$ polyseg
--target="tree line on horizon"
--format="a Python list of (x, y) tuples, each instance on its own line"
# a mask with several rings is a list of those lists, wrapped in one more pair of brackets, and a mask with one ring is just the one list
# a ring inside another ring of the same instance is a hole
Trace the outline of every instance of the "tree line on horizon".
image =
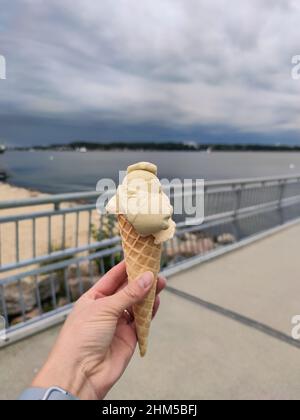
[(41, 151), (46, 151), (50, 150), (55, 151), (76, 151), (84, 149), (91, 151), (127, 150), (170, 151), (290, 151), (300, 151), (300, 146), (292, 145), (275, 145), (253, 144), (206, 144), (190, 142), (186, 143), (165, 142), (161, 143), (155, 142), (151, 143), (137, 142), (132, 142), (128, 143), (124, 142), (100, 143), (81, 141), (77, 141), (67, 144), (55, 144), (42, 146), (42, 145), (27, 147), (14, 147), (9, 150), (24, 151), (32, 150)]

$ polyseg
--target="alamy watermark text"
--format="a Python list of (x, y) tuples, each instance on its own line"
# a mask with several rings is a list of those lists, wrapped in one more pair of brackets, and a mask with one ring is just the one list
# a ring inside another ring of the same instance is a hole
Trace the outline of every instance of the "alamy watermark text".
[(0, 55), (0, 80), (5, 80), (6, 78), (6, 60), (4, 56), (2, 55)]
[(292, 57), (292, 63), (293, 65), (291, 75), (293, 80), (300, 80), (300, 55), (296, 55)]
[(300, 340), (300, 315), (295, 315), (292, 319), (292, 325), (294, 325), (293, 329), (292, 330), (292, 338), (295, 340)]
[(125, 174), (124, 172), (119, 172), (119, 185), (119, 189), (113, 179), (103, 179), (99, 180), (96, 189), (99, 193), (99, 197), (97, 201), (97, 209), (100, 214), (105, 214), (106, 205), (111, 197), (117, 194), (119, 207), (121, 202), (122, 211), (126, 214), (150, 214), (154, 215), (168, 213), (168, 208), (164, 196), (160, 195), (163, 190), (167, 197), (172, 199), (173, 213), (176, 216), (184, 216), (186, 224), (195, 225), (203, 224), (204, 218), (204, 191), (205, 187), (203, 179), (187, 179), (183, 180), (177, 179), (170, 180), (164, 179), (159, 183), (155, 180), (152, 182), (146, 182), (141, 178), (128, 181), (124, 184), (123, 182)]
[(6, 324), (5, 319), (4, 317), (0, 315), (0, 341), (5, 341), (6, 337)]

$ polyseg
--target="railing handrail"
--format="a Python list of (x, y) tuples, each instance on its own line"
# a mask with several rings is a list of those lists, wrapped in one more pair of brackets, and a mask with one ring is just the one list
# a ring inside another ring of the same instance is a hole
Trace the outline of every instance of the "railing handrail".
[(52, 204), (60, 204), (65, 202), (69, 202), (81, 200), (85, 200), (97, 198), (99, 196), (99, 192), (93, 192), (69, 193), (63, 194), (49, 195), (41, 197), (36, 198), (32, 198), (17, 200), (13, 200), (0, 202), (0, 210), (12, 208), (16, 208), (34, 206)]
[(300, 173), (298, 174), (282, 176), (257, 177), (250, 178), (232, 179), (228, 179), (220, 181), (208, 181), (204, 183), (209, 187), (219, 186), (234, 185), (254, 184), (270, 182), (276, 182), (289, 181), (293, 180), (298, 181), (300, 180)]
[[(33, 259), (23, 260), (17, 263), (9, 264), (2, 266), (0, 264), (0, 273), (8, 272), (12, 270), (23, 268), (36, 264), (45, 264), (57, 259), (67, 259), (84, 252), (90, 252), (101, 249), (108, 248), (117, 244), (121, 241), (119, 236), (114, 236), (114, 237), (90, 244), (89, 244), (75, 248), (67, 248), (67, 249), (36, 257)], [(228, 211), (223, 213), (210, 216), (207, 216), (202, 226), (203, 229), (216, 222), (220, 223), (221, 220), (226, 221), (232, 221), (235, 215), (241, 219), (250, 216), (254, 214), (258, 214), (278, 208), (278, 201), (274, 201), (269, 203), (254, 206), (238, 210), (239, 211)], [(187, 224), (184, 222), (177, 223), (178, 235), (180, 235), (186, 232), (192, 232), (199, 229), (199, 225), (195, 226)], [(294, 197), (282, 200), (281, 207), (283, 208), (290, 205), (300, 203), (300, 198)], [(0, 285), (2, 284), (0, 278)]]
[[(58, 205), (62, 203), (73, 202), (81, 200), (90, 200), (98, 198), (100, 193), (96, 191), (92, 191), (88, 192), (66, 193), (62, 194), (48, 195), (40, 197), (17, 200), (0, 201), (0, 210), (35, 206), (51, 204)], [(300, 174), (293, 174), (295, 175), (261, 177), (234, 179), (210, 181), (206, 181), (205, 184), (206, 188), (221, 186), (220, 187), (240, 185), (271, 182), (298, 181), (300, 180)]]

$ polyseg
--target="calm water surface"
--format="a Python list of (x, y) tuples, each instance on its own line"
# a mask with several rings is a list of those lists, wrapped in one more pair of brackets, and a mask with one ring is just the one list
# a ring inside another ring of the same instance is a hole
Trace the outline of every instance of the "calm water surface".
[(126, 170), (127, 166), (138, 161), (150, 161), (159, 165), (159, 178), (174, 178), (187, 179), (203, 178), (209, 180), (267, 176), (287, 175), (300, 172), (300, 153), (234, 153), (228, 152), (224, 153), (188, 152), (138, 152), (112, 151), (110, 152), (90, 152), (86, 153), (60, 152), (8, 152), (0, 156), (0, 168), (6, 170), (10, 177), (9, 181), (15, 185), (38, 190), (49, 193), (57, 193), (94, 190), (98, 179), (106, 178), (118, 179), (118, 170)]

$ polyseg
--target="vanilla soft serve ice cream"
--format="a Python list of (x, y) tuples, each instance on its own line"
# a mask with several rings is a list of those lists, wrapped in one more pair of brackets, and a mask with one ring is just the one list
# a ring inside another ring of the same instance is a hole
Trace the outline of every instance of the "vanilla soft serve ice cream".
[(161, 184), (157, 176), (157, 168), (154, 164), (146, 162), (141, 162), (128, 167), (127, 174), (122, 183), (118, 188), (116, 195), (110, 200), (106, 208), (107, 212), (113, 214), (121, 214), (125, 216), (128, 221), (143, 238), (153, 234), (156, 244), (160, 244), (168, 240), (174, 236), (176, 225), (172, 219), (173, 209), (170, 203), (168, 196), (163, 192)]

